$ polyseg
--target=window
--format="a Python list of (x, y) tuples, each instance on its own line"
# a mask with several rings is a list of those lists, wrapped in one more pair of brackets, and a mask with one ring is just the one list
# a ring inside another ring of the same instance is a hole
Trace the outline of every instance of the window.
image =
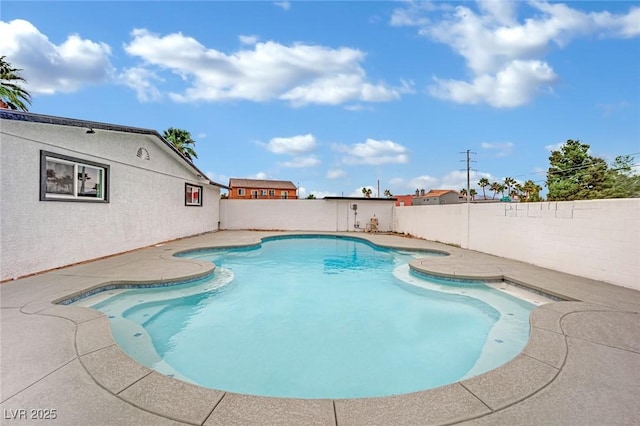
[(251, 198), (256, 199), (258, 198), (258, 191), (256, 190), (251, 190)]
[(274, 197), (275, 195), (275, 190), (269, 190), (269, 196)]
[(41, 151), (40, 196), (40, 201), (72, 201), (95, 202), (108, 202), (108, 188), (109, 166), (85, 160), (45, 151)]
[(186, 183), (185, 186), (185, 206), (202, 206), (202, 186), (194, 185)]
[(238, 196), (245, 196), (245, 189), (243, 188), (238, 188)]
[(261, 196), (267, 196), (267, 190), (263, 189), (262, 191), (261, 189)]
[(288, 197), (288, 192), (286, 191), (281, 191), (281, 199), (287, 199)]

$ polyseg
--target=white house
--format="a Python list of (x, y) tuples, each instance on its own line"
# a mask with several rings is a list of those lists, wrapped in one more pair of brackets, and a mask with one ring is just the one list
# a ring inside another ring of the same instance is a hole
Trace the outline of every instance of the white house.
[(220, 189), (227, 187), (214, 182), (185, 158), (157, 132), (152, 130), (5, 110), (0, 111), (0, 281), (80, 262), (218, 229)]

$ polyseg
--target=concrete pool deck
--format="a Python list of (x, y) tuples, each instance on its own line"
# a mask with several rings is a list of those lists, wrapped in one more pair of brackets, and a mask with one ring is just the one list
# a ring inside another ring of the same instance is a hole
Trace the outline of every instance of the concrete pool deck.
[[(111, 283), (169, 281), (206, 274), (212, 270), (212, 265), (195, 260), (174, 258), (173, 253), (193, 248), (247, 245), (259, 242), (261, 237), (296, 233), (245, 231), (222, 231), (176, 241), (0, 284), (0, 424), (124, 425), (340, 425), (521, 424), (586, 425), (636, 424), (640, 423), (640, 292), (493, 256), (436, 243), (394, 235), (377, 234), (331, 233), (365, 238), (377, 244), (401, 248), (432, 249), (450, 252), (451, 256), (414, 260), (411, 267), (435, 275), (507, 279), (571, 301), (550, 303), (537, 308), (530, 317), (531, 335), (526, 348), (512, 361), (492, 371), (461, 382), (426, 391), (381, 398), (333, 400), (301, 400), (249, 396), (198, 387), (159, 374), (135, 362), (119, 349), (112, 337), (107, 316), (88, 308), (59, 305), (54, 302)], [(52, 417), (56, 419), (41, 420), (34, 417)]]

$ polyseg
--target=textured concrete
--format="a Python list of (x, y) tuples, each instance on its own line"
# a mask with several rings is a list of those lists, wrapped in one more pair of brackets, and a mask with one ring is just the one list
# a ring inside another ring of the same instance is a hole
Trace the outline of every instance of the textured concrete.
[[(570, 301), (544, 304), (530, 315), (531, 333), (529, 342), (518, 357), (493, 371), (436, 389), (391, 397), (341, 400), (311, 400), (268, 398), (228, 393), (188, 384), (149, 370), (124, 354), (114, 342), (106, 316), (88, 308), (55, 304), (59, 300), (111, 283), (163, 281), (199, 276), (212, 270), (212, 265), (172, 257), (175, 253), (194, 248), (259, 244), (261, 237), (282, 234), (273, 232), (225, 231), (182, 240), (1, 284), (0, 289), (0, 407), (6, 417), (27, 408), (56, 409), (56, 418), (46, 424), (83, 425), (150, 425), (179, 424), (202, 425), (345, 425), (508, 424), (513, 425), (638, 424), (640, 412), (640, 292), (432, 242), (393, 235), (356, 234), (383, 246), (446, 251), (451, 256), (412, 261), (412, 267), (423, 272), (452, 277), (471, 276), (503, 278)], [(43, 424), (43, 420), (27, 419), (18, 424)], [(2, 424), (15, 422), (4, 417)]]

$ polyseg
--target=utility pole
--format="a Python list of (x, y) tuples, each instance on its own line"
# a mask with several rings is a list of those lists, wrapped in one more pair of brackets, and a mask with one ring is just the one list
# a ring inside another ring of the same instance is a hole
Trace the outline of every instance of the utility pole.
[[(470, 203), (471, 194), (470, 193), (470, 174), (471, 168), (469, 164), (477, 162), (470, 159), (470, 155), (472, 154), (476, 155), (478, 153), (474, 152), (473, 152), (468, 149), (467, 148), (466, 152), (460, 152), (460, 154), (466, 154), (466, 163), (467, 181), (467, 188), (466, 186), (467, 194), (467, 203)], [(465, 160), (461, 160), (461, 161), (465, 161)]]
[[(471, 218), (471, 208), (470, 201), (471, 197), (470, 190), (470, 180), (471, 162), (475, 162), (470, 159), (470, 154), (477, 154), (467, 149), (466, 152), (459, 152), (462, 154), (466, 154), (466, 161), (467, 183), (467, 209), (466, 216), (466, 245), (464, 248), (469, 248), (470, 246)], [(464, 159), (460, 161), (465, 161)]]

